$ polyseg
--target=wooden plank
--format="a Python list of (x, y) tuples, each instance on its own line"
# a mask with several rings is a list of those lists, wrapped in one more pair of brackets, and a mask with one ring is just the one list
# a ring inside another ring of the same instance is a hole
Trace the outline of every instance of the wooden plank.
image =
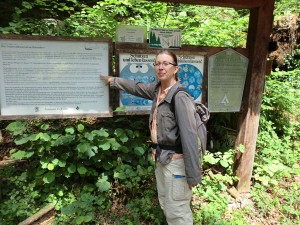
[(3, 168), (8, 166), (12, 166), (16, 164), (21, 162), (25, 162), (27, 160), (4, 160), (0, 161), (0, 170)]
[(233, 8), (244, 9), (248, 9), (260, 7), (265, 1), (261, 0), (162, 0), (158, 2), (162, 2), (178, 3), (187, 4), (202, 5), (211, 6), (216, 6)]
[(48, 213), (55, 208), (55, 205), (51, 203), (50, 204), (46, 206), (39, 211), (35, 214), (31, 216), (25, 220), (19, 223), (18, 225), (29, 225), (36, 221)]
[(265, 0), (263, 7), (252, 9), (250, 13), (250, 20), (247, 44), (249, 51), (250, 57), (246, 82), (247, 86), (245, 88), (244, 92), (242, 109), (240, 119), (239, 131), (236, 142), (236, 147), (241, 144), (245, 146), (245, 151), (243, 154), (238, 152), (235, 158), (234, 169), (236, 174), (239, 178), (237, 186), (238, 191), (241, 193), (250, 191), (252, 173), (258, 129), (261, 103), (264, 86), (265, 73), (268, 51), (268, 44), (270, 40), (270, 35), (272, 31), (273, 18), (274, 0)]

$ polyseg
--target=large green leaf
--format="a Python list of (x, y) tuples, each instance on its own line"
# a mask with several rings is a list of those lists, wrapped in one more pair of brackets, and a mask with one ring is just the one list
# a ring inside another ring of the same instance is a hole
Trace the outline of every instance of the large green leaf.
[(26, 135), (25, 137), (16, 139), (15, 142), (16, 145), (22, 145), (28, 142), (29, 140), (29, 139)]
[(28, 132), (28, 123), (25, 121), (17, 121), (10, 123), (6, 128), (6, 130), (10, 131), (14, 135), (19, 135), (24, 134), (27, 130)]
[(89, 159), (95, 156), (95, 154), (96, 156), (95, 151), (96, 153), (98, 148), (96, 146), (92, 146), (94, 147), (88, 149), (86, 153), (88, 155)]
[(100, 177), (99, 177), (97, 182), (96, 185), (99, 191), (104, 192), (108, 191), (109, 189), (110, 191), (111, 186), (109, 182), (108, 181), (108, 177), (103, 175)]
[(75, 141), (75, 136), (73, 135), (68, 135), (64, 136), (61, 136), (55, 140), (55, 145), (57, 146), (70, 144), (74, 139)]
[(26, 152), (24, 151), (20, 151), (22, 150), (18, 151), (12, 154), (11, 157), (11, 158), (19, 160), (25, 158)]
[(77, 172), (76, 171), (76, 166), (73, 164), (72, 164), (67, 168), (69, 169), (67, 169), (70, 174)]
[(26, 152), (28, 151), (23, 151), (21, 150), (16, 152), (12, 154), (11, 153), (11, 158), (19, 160), (23, 159), (27, 159), (31, 157), (33, 154), (34, 156), (34, 152), (30, 151)]
[(77, 127), (77, 129), (80, 133), (84, 131), (84, 125), (80, 124), (78, 124)]
[(77, 170), (79, 174), (83, 175), (87, 173), (87, 170), (85, 166), (81, 165), (77, 168)]
[(76, 148), (80, 153), (84, 153), (89, 150), (91, 149), (91, 147), (89, 143), (85, 142), (78, 144)]
[(105, 141), (101, 141), (99, 145), (98, 146), (98, 147), (103, 149), (105, 151), (109, 149), (110, 149), (110, 143), (104, 140)]
[(54, 171), (55, 165), (53, 163), (49, 163), (47, 166), (48, 170), (52, 171), (53, 169)]
[(38, 138), (41, 140), (46, 141), (50, 141), (51, 139), (51, 137), (46, 133), (40, 133), (37, 135), (37, 139)]
[(93, 141), (95, 136), (97, 136), (95, 134), (91, 133), (86, 133), (85, 132), (84, 137), (90, 141)]
[(141, 147), (136, 147), (135, 146), (134, 151), (137, 155), (141, 155), (140, 156), (144, 154), (145, 150)]
[(69, 134), (74, 134), (75, 130), (73, 127), (67, 127), (65, 130), (66, 133)]
[(44, 183), (52, 183), (55, 179), (55, 173), (53, 172), (49, 172), (45, 174), (43, 178)]
[(94, 134), (101, 137), (108, 137), (109, 135), (109, 133), (105, 130), (107, 129), (102, 128), (99, 130), (94, 130), (93, 129), (92, 134)]

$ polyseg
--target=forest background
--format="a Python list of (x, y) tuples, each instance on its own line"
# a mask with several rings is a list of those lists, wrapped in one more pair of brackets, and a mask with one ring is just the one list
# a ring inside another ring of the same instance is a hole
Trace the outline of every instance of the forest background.
[[(90, 118), (84, 119), (0, 121), (0, 225), (18, 224), (48, 205), (52, 209), (34, 224), (167, 224), (157, 202), (153, 163), (145, 168), (143, 157), (149, 137), (147, 129), (147, 116), (126, 116), (110, 119)], [(274, 27), (271, 38), (277, 42), (278, 50), (270, 52), (269, 60), (273, 62), (272, 71), (266, 78), (260, 120), (250, 196), (234, 194), (234, 183), (237, 178), (233, 176), (232, 165), (235, 152), (243, 150), (234, 148), (238, 113), (213, 114), (208, 125), (210, 141), (209, 150), (203, 160), (203, 182), (193, 189), (193, 199), (192, 204), (195, 224), (300, 224), (300, 139), (300, 91), (299, 2), (298, 0), (275, 0)], [(5, 0), (0, 2), (0, 34), (7, 34), (90, 37), (109, 37), (115, 40), (116, 25), (120, 24), (141, 25), (151, 28), (182, 28), (182, 43), (186, 45), (231, 47), (245, 47), (249, 17), (249, 10), (153, 2), (140, 0), (107, 0), (103, 1), (89, 0), (43, 0), (13, 1)]]

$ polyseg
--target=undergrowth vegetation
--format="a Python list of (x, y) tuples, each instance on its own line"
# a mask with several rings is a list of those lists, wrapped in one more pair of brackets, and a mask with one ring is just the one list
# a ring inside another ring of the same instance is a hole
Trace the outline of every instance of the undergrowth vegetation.
[[(144, 166), (144, 157), (149, 137), (147, 116), (122, 116), (111, 118), (32, 120), (0, 121), (0, 127), (9, 141), (9, 146), (5, 145), (3, 139), (0, 145), (1, 150), (9, 151), (9, 157), (19, 161), (12, 166), (0, 167), (0, 225), (17, 224), (50, 203), (55, 205), (55, 220), (57, 224), (162, 224), (167, 224), (157, 201), (154, 173), (154, 164), (151, 160), (148, 166)], [(294, 60), (300, 55), (298, 45), (293, 56), (286, 59), (289, 71), (274, 70), (271, 75), (267, 76), (261, 109), (260, 122), (252, 180), (251, 195), (238, 201), (229, 194), (237, 179), (233, 174), (232, 164), (237, 151), (245, 151), (243, 146), (233, 147), (236, 135), (238, 113), (213, 114), (209, 123), (209, 149), (203, 159), (203, 179), (201, 184), (194, 188), (192, 206), (195, 224), (237, 224), (300, 224), (300, 153), (300, 74), (299, 61)], [(91, 6), (80, 1), (68, 1), (64, 4), (54, 0), (49, 6), (44, 0), (23, 1), (16, 9), (11, 22), (7, 27), (0, 28), (0, 34), (17, 34), (103, 37), (108, 36), (114, 38), (116, 25), (120, 23), (143, 25), (150, 27), (166, 27), (183, 29), (183, 44), (215, 46), (241, 47), (245, 45), (245, 30), (249, 19), (248, 11), (241, 11), (165, 3), (154, 3), (146, 1), (127, 1), (105, 0)], [(288, 10), (280, 2), (287, 3), (289, 11), (293, 11), (291, 5), (297, 7), (298, 1), (275, 1), (278, 5), (275, 12), (279, 12)], [(34, 14), (35, 10), (50, 13), (53, 18), (64, 15), (63, 19), (46, 20)]]

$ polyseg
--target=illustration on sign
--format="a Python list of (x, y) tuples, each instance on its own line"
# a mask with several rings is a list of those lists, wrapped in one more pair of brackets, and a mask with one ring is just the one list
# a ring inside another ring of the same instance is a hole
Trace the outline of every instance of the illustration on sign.
[(203, 78), (204, 60), (204, 56), (181, 55), (180, 55), (178, 55), (178, 61), (179, 67), (178, 76), (183, 87), (193, 96), (195, 101), (201, 103), (202, 97)]
[(181, 46), (181, 30), (177, 29), (168, 29), (158, 28), (154, 28), (150, 30), (150, 47), (155, 48), (180, 48)]
[[(149, 83), (156, 82), (155, 72), (153, 67), (153, 63), (155, 58), (155, 54), (137, 54), (121, 53), (119, 57), (120, 69), (120, 77), (138, 82)], [(151, 110), (152, 101), (150, 100), (135, 96), (125, 92), (121, 90), (120, 95), (120, 106), (124, 106), (126, 107), (125, 111), (146, 110)]]

